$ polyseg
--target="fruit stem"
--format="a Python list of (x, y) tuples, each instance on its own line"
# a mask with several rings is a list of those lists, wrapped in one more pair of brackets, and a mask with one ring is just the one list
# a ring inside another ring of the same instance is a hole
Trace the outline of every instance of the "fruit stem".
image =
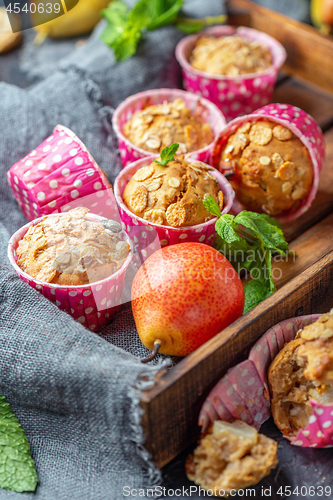
[(156, 356), (161, 346), (162, 342), (160, 339), (156, 339), (154, 342), (154, 347), (152, 353), (145, 358), (140, 361), (143, 363), (147, 363), (153, 360)]

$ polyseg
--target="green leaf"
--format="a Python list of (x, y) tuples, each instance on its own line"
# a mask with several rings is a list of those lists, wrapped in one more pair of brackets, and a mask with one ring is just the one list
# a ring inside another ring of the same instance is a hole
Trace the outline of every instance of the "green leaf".
[(206, 194), (204, 197), (203, 202), (204, 205), (207, 211), (211, 213), (213, 215), (219, 217), (221, 216), (221, 212), (217, 202), (216, 201), (212, 196)]
[(33, 460), (30, 454), (30, 447), (24, 432), (17, 419), (13, 413), (9, 405), (5, 400), (3, 396), (0, 396), (0, 487), (10, 490), (19, 492), (28, 491), (35, 491), (38, 480)]
[(246, 260), (249, 247), (248, 243), (243, 239), (238, 240), (231, 243), (226, 243), (221, 237), (217, 235), (214, 242), (214, 246), (220, 253), (224, 255), (233, 266), (239, 275), (244, 266)]
[(242, 240), (235, 230), (234, 225), (234, 216), (229, 214), (223, 214), (218, 220), (215, 225), (216, 232), (226, 243), (230, 243)]
[(190, 34), (198, 32), (206, 28), (215, 24), (223, 24), (226, 20), (225, 14), (220, 16), (208, 16), (204, 18), (200, 19), (190, 18), (178, 18), (176, 23), (176, 27), (181, 31), (186, 34)]
[(285, 255), (284, 250), (288, 250), (288, 244), (284, 238), (282, 230), (276, 225), (270, 222), (271, 218), (268, 218), (264, 215), (246, 211), (241, 211), (235, 218), (235, 223), (243, 226), (251, 230), (255, 236), (259, 239), (266, 248), (272, 249), (284, 255)]
[(166, 166), (168, 162), (172, 161), (178, 149), (179, 145), (178, 143), (175, 143), (171, 145), (164, 148), (161, 152), (160, 157), (161, 161), (155, 160), (153, 161), (163, 166)]
[(272, 293), (269, 288), (264, 285), (260, 280), (252, 279), (244, 286), (245, 300), (244, 310), (243, 314), (245, 314), (252, 309), (261, 302), (271, 295)]
[(175, 0), (165, 12), (160, 12), (160, 14), (147, 25), (147, 30), (150, 31), (157, 29), (163, 26), (168, 24), (172, 24), (175, 20), (183, 4), (183, 0)]

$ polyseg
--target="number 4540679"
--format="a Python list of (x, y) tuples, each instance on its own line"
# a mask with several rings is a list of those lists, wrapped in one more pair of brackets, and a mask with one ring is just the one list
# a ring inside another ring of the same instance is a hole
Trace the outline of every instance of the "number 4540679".
[(14, 13), (18, 14), (22, 12), (27, 13), (31, 13), (33, 14), (37, 12), (40, 13), (54, 13), (58, 14), (61, 8), (59, 3), (48, 3), (44, 5), (43, 3), (38, 3), (38, 6), (33, 2), (29, 4), (27, 3), (22, 6), (20, 3), (10, 3), (6, 8), (7, 13)]

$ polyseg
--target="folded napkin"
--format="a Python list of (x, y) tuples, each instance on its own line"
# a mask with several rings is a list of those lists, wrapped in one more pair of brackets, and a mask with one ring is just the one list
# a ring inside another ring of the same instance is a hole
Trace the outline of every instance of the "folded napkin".
[[(115, 139), (110, 124), (113, 109), (125, 98), (134, 93), (150, 88), (180, 86), (180, 70), (174, 56), (174, 49), (182, 34), (172, 27), (165, 27), (146, 36), (136, 56), (122, 63), (115, 63), (112, 51), (99, 40), (101, 25), (87, 42), (57, 63), (48, 66), (48, 71), (39, 75), (40, 81), (25, 90), (0, 82), (0, 262), (0, 390), (12, 407), (27, 435), (40, 481), (36, 493), (27, 495), (0, 490), (0, 499), (35, 498), (39, 500), (115, 500), (123, 498), (122, 487), (127, 486), (138, 488), (160, 482), (160, 475), (144, 448), (144, 435), (140, 425), (141, 411), (139, 404), (141, 390), (153, 384), (154, 376), (164, 361), (152, 366), (142, 365), (137, 356), (144, 357), (147, 352), (138, 339), (129, 303), (123, 307), (113, 322), (99, 336), (87, 330), (18, 278), (11, 269), (6, 254), (8, 241), (12, 233), (26, 222), (7, 183), (6, 172), (12, 165), (41, 143), (59, 122), (73, 130), (86, 145), (112, 183), (121, 168)], [(222, 4), (221, 0), (190, 0), (185, 7), (191, 16), (221, 14)]]

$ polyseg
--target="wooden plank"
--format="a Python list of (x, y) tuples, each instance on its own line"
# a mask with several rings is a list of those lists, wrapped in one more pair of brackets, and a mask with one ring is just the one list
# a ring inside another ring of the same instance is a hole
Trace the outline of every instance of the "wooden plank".
[(283, 68), (287, 73), (309, 81), (325, 89), (330, 92), (333, 92), (333, 73), (332, 69), (333, 51), (333, 37), (322, 35), (314, 28), (289, 18), (285, 16), (246, 0), (228, 0), (229, 24), (248, 26), (267, 33), (277, 39), (285, 48), (288, 55), (287, 60)]
[(299, 107), (311, 115), (319, 124), (324, 131), (333, 125), (333, 95), (318, 90), (318, 87), (310, 86), (302, 82), (292, 79), (284, 80), (276, 87), (273, 97), (273, 102), (287, 103)]
[(227, 370), (241, 359), (240, 353), (245, 354), (259, 337), (271, 326), (289, 317), (318, 312), (325, 312), (332, 307), (333, 295), (331, 283), (333, 279), (333, 250), (319, 261), (293, 279), (265, 301), (191, 354), (160, 379), (152, 389), (143, 393), (141, 405), (145, 413), (143, 424), (146, 440), (145, 445), (152, 455), (157, 466), (161, 467), (167, 463), (198, 437), (199, 430), (197, 420), (201, 405), (210, 390)]
[(333, 128), (325, 134), (326, 146), (326, 158), (320, 176), (319, 188), (316, 197), (308, 211), (299, 218), (284, 225), (283, 229), (289, 242), (302, 234), (309, 228), (324, 218), (333, 211)]

